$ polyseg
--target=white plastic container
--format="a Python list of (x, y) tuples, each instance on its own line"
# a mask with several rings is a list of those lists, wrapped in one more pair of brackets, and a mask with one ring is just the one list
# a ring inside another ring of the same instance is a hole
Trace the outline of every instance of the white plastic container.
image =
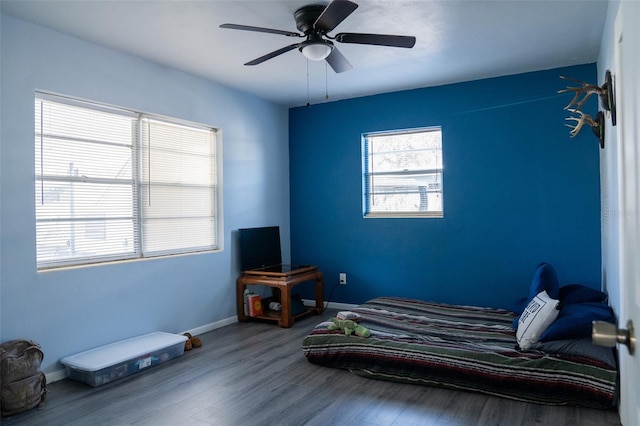
[(99, 386), (117, 379), (125, 377), (182, 355), (187, 336), (161, 332), (154, 332), (148, 334), (128, 339), (92, 349), (84, 352), (62, 358), (60, 362), (64, 365), (69, 378), (87, 383), (92, 386)]

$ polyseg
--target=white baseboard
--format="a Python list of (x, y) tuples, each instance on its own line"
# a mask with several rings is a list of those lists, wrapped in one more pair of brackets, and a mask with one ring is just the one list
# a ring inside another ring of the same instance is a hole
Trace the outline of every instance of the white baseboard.
[(65, 368), (48, 373), (45, 374), (45, 375), (47, 383), (51, 383), (60, 380), (65, 379), (67, 376)]
[[(197, 335), (205, 333), (234, 323), (238, 321), (237, 316), (233, 316), (211, 323), (188, 330), (177, 334), (182, 334), (187, 332), (193, 335)], [(50, 383), (64, 379), (68, 376), (65, 369), (60, 369), (52, 372), (44, 373), (48, 384)]]
[(205, 333), (228, 325), (238, 322), (237, 316), (233, 316), (218, 321), (201, 326), (183, 332), (178, 334), (182, 334), (187, 332), (193, 335), (197, 335)]

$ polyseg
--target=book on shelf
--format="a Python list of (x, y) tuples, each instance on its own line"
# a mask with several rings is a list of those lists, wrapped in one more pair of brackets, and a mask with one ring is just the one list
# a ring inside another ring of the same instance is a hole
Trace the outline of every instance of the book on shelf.
[(251, 294), (247, 296), (247, 303), (249, 314), (249, 316), (254, 317), (258, 316), (263, 315), (263, 310), (261, 296), (255, 294)]
[(249, 295), (254, 294), (247, 289), (245, 289), (243, 296), (243, 311), (245, 316), (249, 316), (248, 297)]

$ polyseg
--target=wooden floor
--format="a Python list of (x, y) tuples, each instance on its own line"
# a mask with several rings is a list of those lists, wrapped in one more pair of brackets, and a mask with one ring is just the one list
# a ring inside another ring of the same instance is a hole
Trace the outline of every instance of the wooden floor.
[[(321, 317), (313, 316), (297, 322), (291, 329), (283, 329), (269, 323), (238, 323), (201, 335), (203, 347), (187, 352), (181, 357), (132, 376), (95, 388), (70, 380), (63, 380), (49, 384), (47, 401), (42, 411), (33, 410), (1, 421), (3, 425), (155, 425), (357, 425), (553, 425), (620, 425), (617, 411), (604, 411), (572, 406), (548, 406), (525, 403), (471, 393), (371, 380), (353, 375), (347, 371), (318, 366), (308, 363), (301, 350), (302, 339)], [(323, 314), (324, 319), (336, 313), (330, 310)]]

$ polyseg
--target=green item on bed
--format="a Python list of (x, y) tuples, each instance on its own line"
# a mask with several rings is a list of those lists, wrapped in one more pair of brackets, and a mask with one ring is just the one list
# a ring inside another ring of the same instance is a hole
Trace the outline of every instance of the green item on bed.
[(332, 324), (329, 323), (328, 330), (338, 330), (336, 329), (344, 330), (346, 336), (348, 336), (354, 333), (358, 336), (367, 338), (371, 335), (370, 330), (362, 326), (351, 320), (339, 320), (336, 318), (331, 318)]

